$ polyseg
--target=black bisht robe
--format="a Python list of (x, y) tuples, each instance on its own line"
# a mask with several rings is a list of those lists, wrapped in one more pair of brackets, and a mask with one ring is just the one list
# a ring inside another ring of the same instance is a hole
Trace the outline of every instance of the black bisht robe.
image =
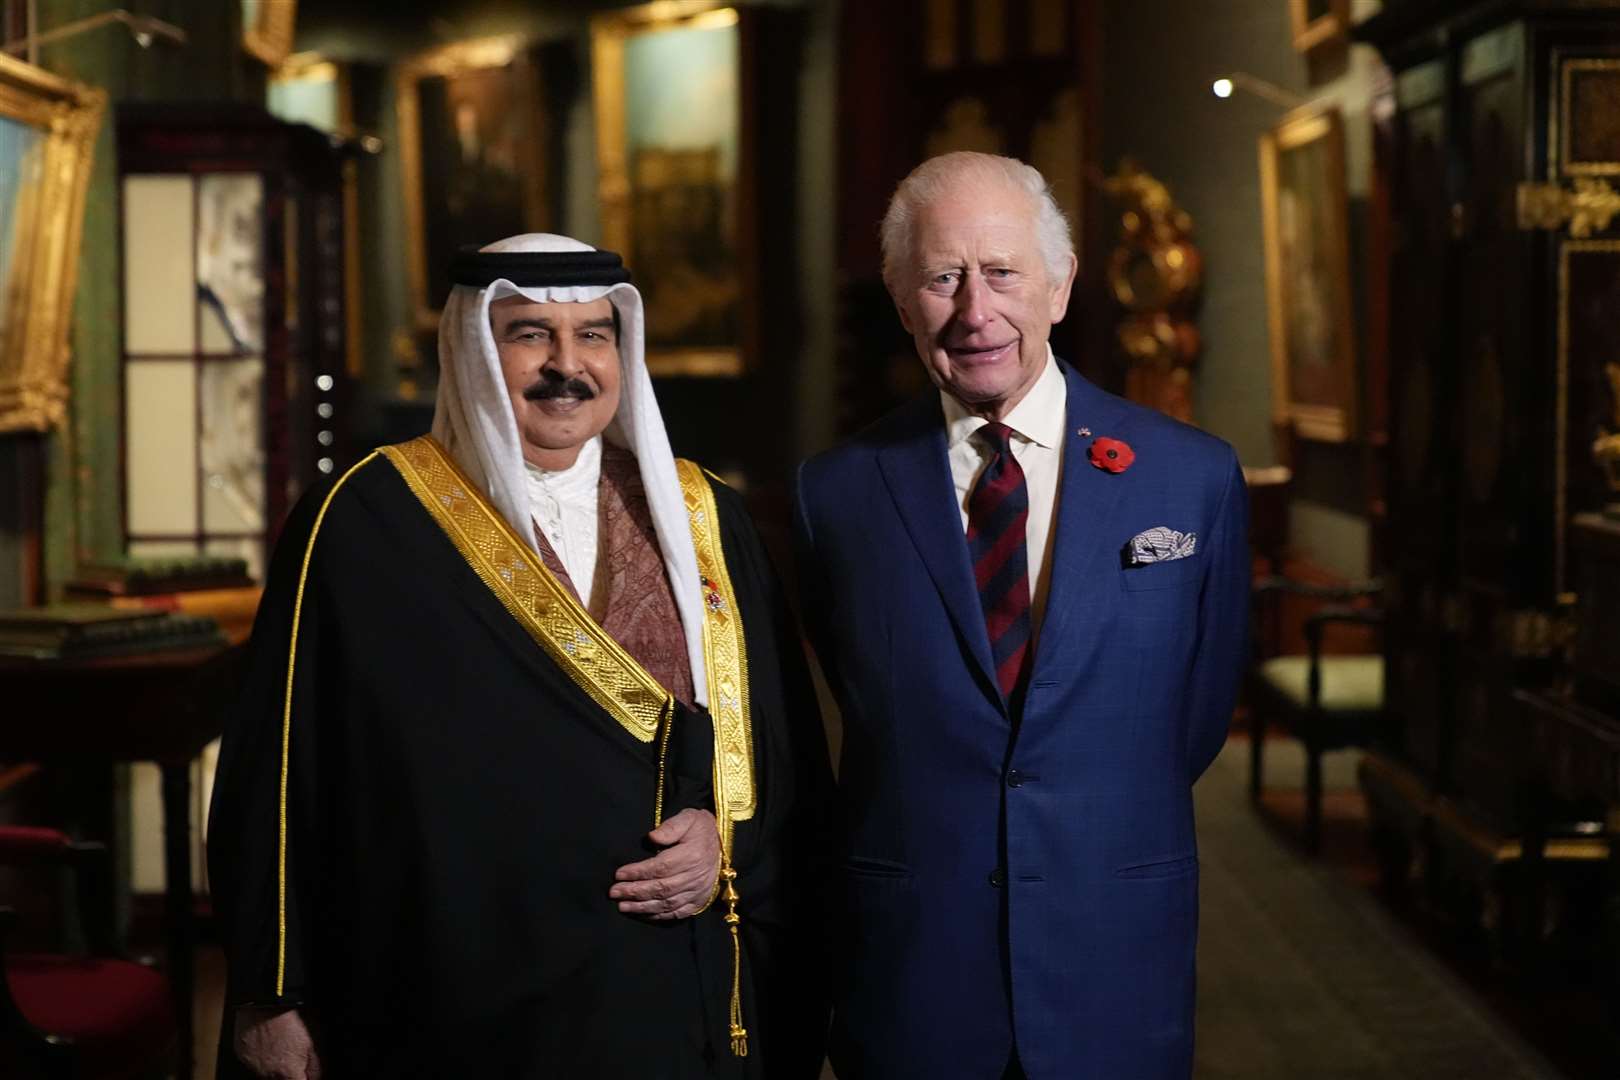
[[(297, 638), (287, 770), (284, 976), (278, 993), (282, 725), (295, 594), (308, 538), (329, 486), (310, 492), (291, 515), (272, 560), (241, 697), (226, 722), (208, 835), (211, 887), (229, 964), (220, 1076), (246, 1075), (229, 1048), (236, 1007), (298, 1005), (309, 1019), (327, 1078), (413, 1076), (607, 1078), (815, 1078), (821, 1065), (827, 1010), (824, 923), (830, 777), (824, 736), (798, 636), (768, 558), (737, 494), (714, 482), (723, 546), (746, 634), (758, 805), (754, 818), (737, 826), (734, 855), (743, 932), (743, 1009), (750, 1055), (732, 1056), (727, 1028), (732, 956), (721, 902), (696, 918), (661, 924), (622, 915), (607, 894), (616, 868), (651, 854), (658, 746), (637, 741), (559, 668), (482, 582), (388, 460), (379, 455), (353, 473), (330, 500), (309, 563)], [(705, 714), (683, 711), (674, 719), (664, 815), (693, 804), (712, 809), (712, 729)]]

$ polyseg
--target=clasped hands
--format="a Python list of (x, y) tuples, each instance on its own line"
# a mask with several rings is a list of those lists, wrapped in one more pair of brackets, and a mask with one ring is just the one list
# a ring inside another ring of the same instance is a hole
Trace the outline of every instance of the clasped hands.
[[(696, 915), (708, 906), (717, 888), (720, 863), (720, 843), (715, 815), (705, 810), (685, 809), (667, 819), (648, 836), (663, 849), (651, 858), (619, 867), (608, 894), (622, 913), (664, 922)], [(233, 1045), (236, 1055), (257, 1076), (271, 1080), (319, 1080), (322, 1068), (313, 1041), (300, 1012), (243, 1008), (236, 1014)]]

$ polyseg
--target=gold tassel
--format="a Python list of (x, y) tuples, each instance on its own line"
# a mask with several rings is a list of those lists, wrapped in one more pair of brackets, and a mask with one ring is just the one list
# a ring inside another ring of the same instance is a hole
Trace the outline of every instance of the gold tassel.
[(740, 898), (734, 886), (736, 872), (730, 865), (722, 866), (720, 874), (725, 883), (723, 898), (726, 904), (725, 921), (729, 928), (733, 947), (733, 975), (730, 1008), (730, 1032), (732, 1053), (737, 1057), (748, 1057), (747, 1030), (742, 1024), (740, 984), (741, 950), (739, 930), (740, 916), (737, 912), (737, 906)]
[(673, 696), (667, 696), (660, 710), (660, 725), (662, 729), (659, 739), (657, 758), (657, 771), (655, 795), (654, 829), (660, 827), (664, 820), (663, 808), (666, 785), (666, 767), (668, 746), (675, 716), (675, 700)]

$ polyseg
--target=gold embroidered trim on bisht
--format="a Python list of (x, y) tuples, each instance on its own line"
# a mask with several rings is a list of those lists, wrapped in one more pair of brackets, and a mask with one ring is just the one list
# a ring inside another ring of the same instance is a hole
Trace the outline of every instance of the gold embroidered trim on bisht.
[(381, 449), (485, 585), (573, 682), (640, 742), (653, 742), (673, 697), (602, 629), (466, 477), (431, 435)]
[(730, 822), (749, 820), (754, 814), (753, 744), (749, 698), (748, 661), (740, 611), (725, 562), (714, 494), (700, 467), (688, 460), (676, 461), (703, 586), (705, 619), (703, 639), (710, 712), (715, 727), (715, 779), (717, 807)]
[(721, 850), (717, 892), (726, 905), (724, 919), (732, 939), (733, 963), (729, 1022), (732, 1052), (739, 1057), (748, 1056), (747, 1033), (741, 1017), (740, 982), (741, 955), (739, 902), (733, 858), (734, 822), (751, 819), (756, 807), (746, 644), (740, 611), (725, 562), (719, 518), (712, 489), (701, 468), (688, 460), (676, 461), (701, 578), (705, 616), (703, 638), (710, 712), (715, 734), (714, 769), (715, 804)]
[(377, 456), (375, 450), (346, 471), (326, 494), (314, 520), (303, 558), (297, 583), (291, 628), (284, 703), (280, 765), (278, 854), (278, 923), (276, 996), (280, 997), (284, 990), (286, 943), (286, 863), (288, 820), (287, 807), (288, 797), (291, 719), (297, 644), (306, 581), (317, 536), (333, 498), (350, 477)]

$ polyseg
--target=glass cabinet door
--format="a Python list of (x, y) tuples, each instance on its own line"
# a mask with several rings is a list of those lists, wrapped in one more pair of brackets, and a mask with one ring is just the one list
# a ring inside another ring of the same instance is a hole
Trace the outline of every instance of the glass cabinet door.
[(245, 558), (254, 577), (262, 577), (267, 530), (265, 428), (266, 404), (265, 367), (266, 303), (264, 181), (258, 173), (223, 172), (195, 174), (127, 174), (123, 181), (125, 508), (128, 549), (131, 556), (222, 555)]

